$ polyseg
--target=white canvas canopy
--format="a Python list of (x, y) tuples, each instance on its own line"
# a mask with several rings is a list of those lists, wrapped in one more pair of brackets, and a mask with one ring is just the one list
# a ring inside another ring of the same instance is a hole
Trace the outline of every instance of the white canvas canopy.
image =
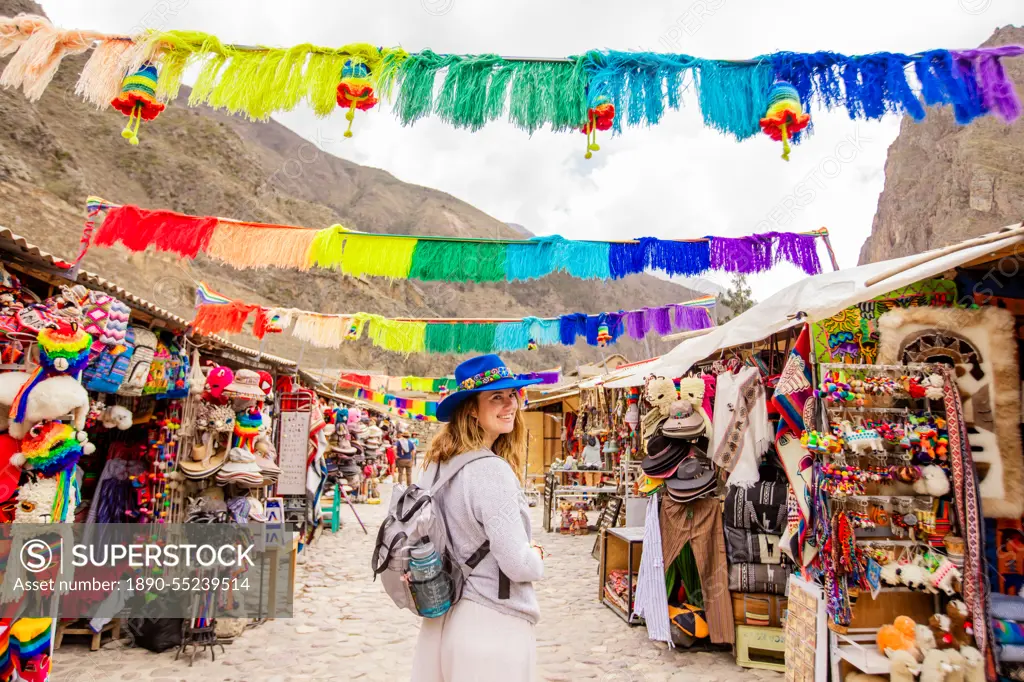
[(1024, 243), (1024, 228), (1018, 223), (995, 233), (924, 253), (822, 274), (806, 278), (780, 291), (721, 326), (702, 336), (686, 339), (656, 361), (620, 371), (617, 377), (603, 382), (606, 387), (624, 387), (642, 385), (645, 377), (651, 374), (672, 377), (681, 376), (695, 364), (726, 349), (760, 341), (786, 328), (827, 318), (851, 306), (894, 290), (938, 275), (957, 266), (989, 256)]

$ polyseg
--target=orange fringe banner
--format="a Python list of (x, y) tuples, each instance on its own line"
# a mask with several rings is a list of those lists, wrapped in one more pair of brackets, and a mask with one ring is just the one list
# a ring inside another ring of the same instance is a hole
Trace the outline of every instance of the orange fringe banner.
[(257, 311), (261, 306), (232, 301), (226, 304), (206, 304), (198, 306), (193, 324), (196, 331), (204, 334), (237, 333), (242, 332), (244, 324), (251, 313)]

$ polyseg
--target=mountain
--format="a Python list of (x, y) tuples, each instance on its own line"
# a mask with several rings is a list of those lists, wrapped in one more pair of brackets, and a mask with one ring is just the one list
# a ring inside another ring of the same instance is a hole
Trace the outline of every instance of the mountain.
[[(339, 224), (370, 232), (521, 238), (530, 233), (520, 226), (505, 223), (444, 192), (407, 183), (380, 169), (362, 166), (324, 152), (277, 122), (255, 123), (204, 107), (187, 108), (188, 88), (155, 121), (142, 124), (139, 147), (129, 146), (119, 134), (127, 119), (112, 109), (97, 111), (72, 93), (86, 55), (66, 58), (44, 96), (34, 104), (14, 90), (0, 90), (0, 223), (57, 255), (72, 259), (77, 252), (87, 195), (99, 195), (111, 201), (189, 213), (312, 226)], [(82, 265), (189, 319), (195, 283), (201, 280), (225, 295), (249, 301), (332, 313), (365, 311), (390, 316), (433, 317), (489, 317), (554, 316), (568, 312), (596, 312), (665, 304), (687, 300), (698, 295), (676, 284), (644, 274), (598, 285), (558, 275), (532, 282), (468, 284), (354, 278), (327, 271), (300, 272), (284, 270), (239, 271), (203, 258), (184, 264), (164, 254), (129, 254), (118, 249), (93, 249)], [(329, 351), (314, 350), (285, 334), (268, 337), (263, 350), (302, 361), (303, 366), (361, 368), (397, 374), (431, 375), (449, 373), (460, 358), (419, 355), (405, 357), (375, 348), (365, 341)], [(508, 354), (512, 364), (525, 370), (601, 361), (601, 350), (580, 344), (573, 348), (550, 347)], [(625, 337), (614, 349), (633, 360), (667, 351), (673, 344), (651, 337), (648, 348)], [(37, 5), (26, 0), (0, 0), (0, 14), (42, 13)], [(256, 339), (243, 333), (232, 340), (252, 346)], [(340, 114), (329, 125), (344, 126)]]
[[(1019, 121), (1010, 126), (995, 117), (987, 116), (966, 126), (956, 125), (950, 107), (929, 109), (925, 120), (918, 124), (905, 116), (898, 137), (889, 148), (885, 168), (885, 186), (880, 196), (871, 232), (860, 253), (860, 264), (916, 253), (989, 232), (1024, 219), (1024, 125)], [(1024, 28), (1007, 26), (997, 30), (984, 46), (1024, 44)], [(1024, 96), (1024, 58), (1007, 58), (1003, 63), (1019, 94)]]

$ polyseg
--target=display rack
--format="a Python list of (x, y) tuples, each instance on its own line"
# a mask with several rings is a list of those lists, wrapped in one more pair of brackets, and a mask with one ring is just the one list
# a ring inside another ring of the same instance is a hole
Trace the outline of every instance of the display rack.
[(563, 499), (578, 499), (589, 500), (601, 494), (615, 495), (619, 493), (620, 485), (601, 485), (593, 486), (556, 484), (556, 478), (560, 478), (562, 474), (580, 473), (609, 475), (616, 473), (612, 471), (560, 471), (550, 470), (545, 479), (545, 485), (543, 527), (545, 531), (552, 532), (554, 525), (553, 518), (558, 509), (558, 502)]

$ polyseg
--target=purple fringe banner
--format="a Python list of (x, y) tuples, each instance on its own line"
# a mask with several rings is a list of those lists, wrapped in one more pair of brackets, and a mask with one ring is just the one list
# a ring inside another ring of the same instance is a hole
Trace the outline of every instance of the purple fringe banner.
[(773, 265), (783, 262), (791, 263), (809, 275), (821, 273), (821, 267), (817, 252), (817, 237), (813, 235), (774, 232), (736, 238), (716, 237), (710, 238), (710, 269), (741, 274), (750, 274), (768, 271)]
[(560, 370), (553, 370), (555, 371), (541, 372), (531, 372), (519, 375), (519, 378), (526, 379), (541, 379), (541, 384), (558, 384), (561, 380)]

